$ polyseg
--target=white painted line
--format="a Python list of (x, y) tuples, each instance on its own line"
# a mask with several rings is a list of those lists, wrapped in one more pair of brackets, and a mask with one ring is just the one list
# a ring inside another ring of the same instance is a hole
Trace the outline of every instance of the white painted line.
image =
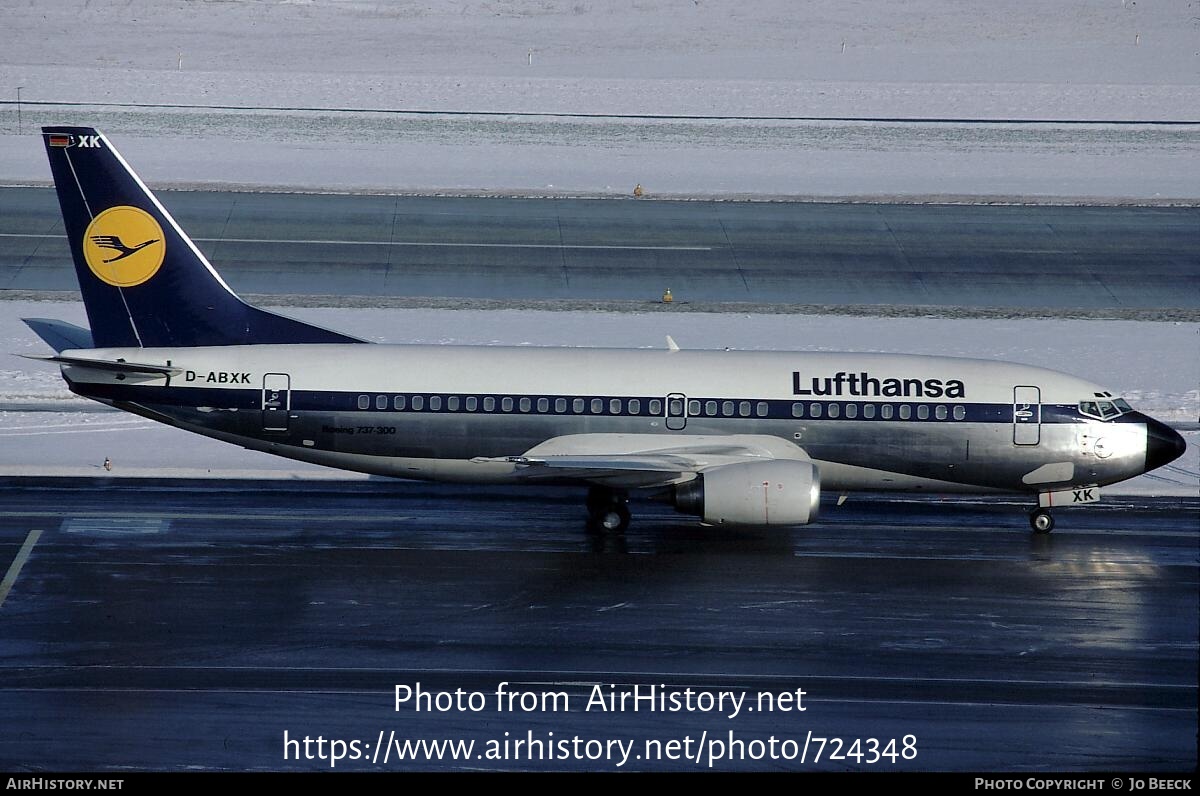
[(158, 534), (164, 531), (165, 520), (152, 517), (70, 517), (63, 520), (61, 530), (66, 533), (132, 535)]
[[(62, 529), (68, 532), (78, 532), (79, 526), (72, 524), (80, 521), (145, 523), (150, 522), (162, 523), (180, 519), (201, 520), (248, 520), (295, 521), (297, 515), (293, 513), (261, 514), (231, 513), (217, 513), (157, 512), (151, 513), (83, 511), (76, 512), (70, 517), (63, 520)], [(350, 522), (371, 523), (387, 523), (399, 521), (416, 521), (416, 516), (393, 515), (379, 516), (356, 514), (323, 515), (308, 516), (305, 521), (312, 522), (346, 523)], [(0, 517), (22, 517), (53, 518), (62, 517), (62, 511), (0, 511)], [(369, 547), (350, 547), (340, 546), (339, 549), (353, 550), (374, 549)], [(421, 548), (395, 547), (400, 550)]]
[[(706, 246), (599, 245), (461, 242), (389, 241), (333, 240), (303, 239), (280, 239), (200, 238), (191, 238), (196, 243), (232, 243), (320, 245), (373, 246), (489, 248), (545, 249), (610, 250), (645, 251), (711, 251), (714, 247)], [(66, 239), (64, 235), (14, 233), (0, 233), (0, 238), (49, 238)]]
[(33, 549), (42, 534), (42, 530), (31, 530), (22, 546), (13, 561), (0, 585), (0, 607), (2, 607), (10, 590), (15, 583), (21, 570), (28, 559)]
[(383, 241), (329, 240), (251, 239), (239, 239), (233, 238), (211, 239), (197, 238), (197, 241), (219, 243), (306, 244), (382, 246), (495, 248), (544, 249), (622, 250), (671, 251), (710, 251), (713, 247), (699, 246), (663, 246), (546, 244), (465, 242)]

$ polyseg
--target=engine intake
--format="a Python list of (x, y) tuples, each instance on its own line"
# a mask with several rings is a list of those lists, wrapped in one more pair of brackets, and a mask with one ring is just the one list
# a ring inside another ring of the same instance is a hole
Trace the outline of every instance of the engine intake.
[(675, 508), (681, 512), (701, 516), (707, 523), (752, 526), (804, 525), (818, 517), (820, 492), (819, 472), (811, 462), (795, 460), (772, 460), (726, 465), (705, 471), (692, 481), (675, 486), (672, 498)]

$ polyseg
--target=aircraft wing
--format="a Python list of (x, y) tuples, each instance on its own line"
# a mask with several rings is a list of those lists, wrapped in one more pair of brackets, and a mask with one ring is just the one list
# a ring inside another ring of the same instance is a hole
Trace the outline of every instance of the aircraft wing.
[(757, 435), (699, 436), (618, 434), (579, 434), (553, 438), (517, 456), (478, 459), (474, 461), (507, 462), (517, 465), (522, 476), (529, 479), (575, 479), (622, 487), (654, 487), (689, 481), (705, 470), (740, 462), (785, 459), (808, 461), (809, 457), (800, 447), (776, 437)]

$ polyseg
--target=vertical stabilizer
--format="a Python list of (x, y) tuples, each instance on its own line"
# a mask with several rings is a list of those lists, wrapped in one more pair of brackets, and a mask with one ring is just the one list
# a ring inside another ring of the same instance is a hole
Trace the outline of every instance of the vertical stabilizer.
[(357, 339), (262, 310), (245, 303), (231, 289), (102, 133), (84, 127), (45, 127), (43, 136), (95, 347), (168, 347), (259, 344), (363, 342)]

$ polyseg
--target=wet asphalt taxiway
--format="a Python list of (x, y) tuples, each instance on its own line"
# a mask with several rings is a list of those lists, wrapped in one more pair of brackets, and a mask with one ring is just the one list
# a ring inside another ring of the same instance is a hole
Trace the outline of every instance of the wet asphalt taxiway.
[(662, 504), (636, 502), (634, 525), (624, 537), (591, 537), (582, 530), (582, 493), (376, 481), (286, 482), (12, 478), (0, 482), (0, 572), (7, 573), (0, 597), (0, 770), (638, 770), (1194, 771), (1196, 765), (1199, 500), (1124, 498), (1061, 513), (1052, 536), (1032, 537), (1019, 499), (854, 496), (841, 508), (827, 501), (819, 524), (756, 534), (704, 528)]

